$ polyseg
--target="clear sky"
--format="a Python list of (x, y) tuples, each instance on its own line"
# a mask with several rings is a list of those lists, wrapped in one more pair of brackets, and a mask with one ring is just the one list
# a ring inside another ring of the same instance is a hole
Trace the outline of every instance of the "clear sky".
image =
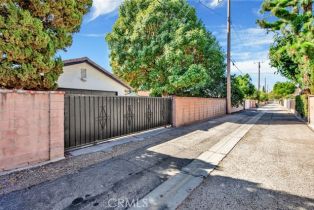
[[(238, 68), (232, 65), (232, 73), (236, 74), (249, 73), (252, 78), (254, 84), (257, 85), (257, 66), (256, 62), (262, 61), (261, 68), (261, 86), (263, 86), (265, 77), (270, 90), (276, 81), (285, 81), (285, 79), (279, 75), (274, 74), (275, 70), (269, 66), (268, 52), (269, 46), (273, 40), (273, 35), (265, 32), (256, 25), (256, 20), (262, 16), (258, 12), (263, 0), (231, 0), (232, 6), (232, 52), (231, 50), (232, 59)], [(114, 23), (118, 17), (118, 7), (124, 0), (93, 0), (93, 6), (90, 13), (85, 16), (79, 33), (74, 34), (72, 46), (68, 48), (66, 52), (60, 52), (59, 55), (64, 59), (68, 59), (82, 57), (88, 57), (109, 71), (111, 71), (109, 60), (109, 50), (104, 37), (111, 30)], [(214, 34), (225, 51), (226, 48), (226, 4), (226, 0), (201, 0), (202, 4), (197, 0), (187, 0), (196, 10), (198, 16), (204, 23), (207, 29)]]

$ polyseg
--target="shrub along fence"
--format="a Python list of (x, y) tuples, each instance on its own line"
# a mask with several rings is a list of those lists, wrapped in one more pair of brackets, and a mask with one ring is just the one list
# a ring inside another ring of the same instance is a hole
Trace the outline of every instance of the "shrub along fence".
[(296, 95), (295, 102), (295, 109), (296, 113), (302, 117), (303, 119), (307, 120), (308, 118), (308, 95), (298, 95), (297, 97)]
[(297, 98), (295, 99), (285, 99), (280, 102), (280, 104), (286, 108), (292, 113), (293, 113), (307, 121), (308, 121), (309, 125), (314, 128), (314, 95), (300, 95), (295, 97)]

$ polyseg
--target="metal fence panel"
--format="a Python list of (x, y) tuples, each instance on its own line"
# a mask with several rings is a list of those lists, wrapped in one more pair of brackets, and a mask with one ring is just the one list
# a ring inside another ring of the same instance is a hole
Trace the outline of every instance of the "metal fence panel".
[(65, 130), (64, 135), (66, 149), (92, 144), (112, 138), (159, 127), (166, 126), (171, 124), (172, 104), (172, 98), (140, 97), (108, 96), (83, 95), (71, 94), (67, 94), (65, 97), (65, 109), (64, 126)]

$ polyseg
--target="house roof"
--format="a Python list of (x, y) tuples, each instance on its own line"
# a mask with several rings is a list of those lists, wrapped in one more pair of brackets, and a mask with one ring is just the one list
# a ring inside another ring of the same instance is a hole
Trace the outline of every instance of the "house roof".
[(63, 63), (64, 61), (64, 66), (68, 66), (83, 63), (87, 63), (92, 66), (99, 71), (112, 79), (122, 85), (129, 89), (133, 89), (130, 86), (111, 73), (109, 72), (105, 69), (87, 57), (81, 57), (83, 58), (79, 58), (64, 60)]

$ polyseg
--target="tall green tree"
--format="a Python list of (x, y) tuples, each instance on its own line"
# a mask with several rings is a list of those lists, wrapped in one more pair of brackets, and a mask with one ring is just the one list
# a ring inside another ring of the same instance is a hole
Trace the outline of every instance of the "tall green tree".
[(119, 16), (111, 32), (106, 37), (110, 50), (110, 59), (113, 72), (127, 82), (136, 89), (141, 90), (151, 90), (153, 95), (165, 95), (170, 94), (196, 96), (214, 96), (222, 95), (221, 88), (224, 82), (224, 55), (218, 43), (213, 35), (207, 31), (203, 24), (197, 17), (194, 9), (188, 4), (186, 0), (160, 0), (156, 1), (148, 0), (125, 0), (121, 6), (119, 12)]
[[(277, 37), (275, 42), (270, 51), (270, 58), (274, 67), (278, 67), (279, 72), (291, 79), (300, 82), (304, 89), (310, 87), (314, 92), (314, 29), (313, 4), (313, 0), (264, 0), (261, 12), (264, 13), (268, 13), (275, 17), (270, 20), (263, 19), (258, 21), (260, 26), (268, 30), (277, 32)], [(292, 67), (288, 65), (292, 63)]]
[[(254, 85), (253, 86), (251, 78), (248, 73), (243, 75), (237, 75), (239, 76), (233, 75), (231, 77), (231, 92), (232, 90), (231, 96), (232, 94), (231, 99), (232, 105), (233, 107), (237, 107), (243, 103), (246, 97), (247, 98), (254, 98), (256, 93), (256, 89)], [(226, 95), (226, 88), (225, 84), (223, 88), (224, 90), (224, 98)]]
[(278, 73), (279, 73), (283, 76), (301, 85), (303, 80), (301, 72), (299, 69), (299, 65), (292, 58), (288, 52), (287, 53), (286, 47), (289, 41), (287, 40), (291, 39), (292, 35), (286, 37), (280, 36), (276, 36), (275, 39), (274, 43), (271, 45), (269, 55), (270, 61), (270, 65), (275, 68), (276, 68)]
[(273, 88), (272, 94), (273, 94), (276, 99), (279, 99), (284, 98), (294, 93), (296, 88), (295, 84), (291, 82), (276, 82)]
[(249, 97), (253, 96), (256, 90), (254, 85), (252, 84), (252, 80), (248, 73), (243, 75), (240, 75), (235, 78), (240, 89), (243, 93), (245, 98), (249, 98)]
[(17, 88), (41, 90), (49, 90), (55, 88), (58, 77), (62, 72), (62, 59), (55, 57), (56, 51), (64, 49), (72, 44), (72, 33), (78, 32), (84, 15), (88, 11), (92, 4), (92, 0), (53, 0), (49, 1), (37, 0), (1, 0), (0, 7), (0, 87), (7, 88)]
[[(242, 104), (243, 104), (245, 97), (245, 95), (242, 89), (241, 88), (239, 77), (240, 76), (232, 75), (231, 78), (231, 101), (232, 107), (237, 107)], [(226, 88), (225, 89), (226, 91)], [(226, 92), (225, 93), (226, 95)]]

